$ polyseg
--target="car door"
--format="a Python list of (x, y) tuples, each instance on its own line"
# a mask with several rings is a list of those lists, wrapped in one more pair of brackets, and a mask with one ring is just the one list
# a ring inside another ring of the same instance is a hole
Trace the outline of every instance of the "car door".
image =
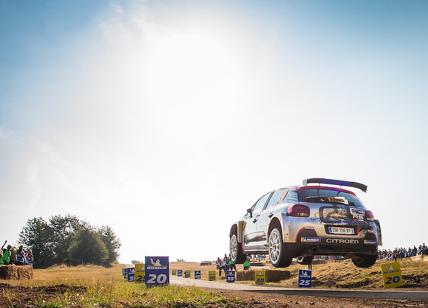
[(274, 191), (267, 204), (260, 214), (256, 223), (256, 229), (262, 240), (257, 244), (267, 247), (267, 239), (268, 233), (267, 235), (269, 224), (271, 219), (275, 214), (275, 212), (279, 205), (283, 203), (287, 194), (288, 190), (288, 189), (284, 188)]
[(246, 215), (245, 219), (246, 223), (244, 231), (244, 243), (245, 249), (254, 248), (261, 240), (261, 234), (257, 234), (257, 222), (259, 218), (261, 213), (270, 197), (272, 193), (271, 192), (264, 195), (253, 205), (251, 209), (251, 213)]

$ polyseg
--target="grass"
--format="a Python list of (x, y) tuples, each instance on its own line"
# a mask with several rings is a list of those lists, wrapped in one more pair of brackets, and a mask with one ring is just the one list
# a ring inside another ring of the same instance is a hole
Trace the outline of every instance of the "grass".
[(207, 306), (224, 307), (239, 303), (239, 299), (224, 296), (218, 292), (189, 287), (171, 286), (155, 288), (146, 288), (144, 284), (132, 283), (123, 280), (121, 274), (122, 266), (118, 265), (111, 268), (92, 266), (67, 267), (63, 266), (39, 270), (34, 270), (34, 279), (25, 281), (6, 281), (15, 288), (2, 289), (0, 295), (0, 306), (13, 306), (18, 297), (22, 298), (26, 297), (31, 298), (37, 307), (156, 307), (203, 307)]

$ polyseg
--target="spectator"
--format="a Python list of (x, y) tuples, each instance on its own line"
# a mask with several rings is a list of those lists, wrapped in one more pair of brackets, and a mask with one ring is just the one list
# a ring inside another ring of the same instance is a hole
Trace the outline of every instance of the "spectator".
[(3, 254), (2, 258), (3, 262), (5, 265), (9, 265), (11, 262), (11, 247), (12, 249), (11, 245), (8, 245), (6, 249), (5, 247), (2, 252)]
[(33, 265), (33, 257), (31, 249), (29, 249), (26, 251), (25, 260), (27, 265)]
[(236, 271), (236, 265), (233, 259), (231, 258), (229, 258), (228, 266), (229, 270), (232, 270)]
[(15, 264), (16, 259), (16, 255), (17, 251), (15, 247), (12, 247), (11, 250), (11, 255), (10, 262), (11, 264)]
[(15, 264), (18, 265), (24, 265), (25, 263), (25, 255), (22, 244), (20, 247), (19, 245), (18, 251), (16, 253), (16, 257)]
[(219, 271), (219, 276), (221, 276), (221, 272), (223, 267), (223, 263), (220, 257), (218, 257), (216, 262), (216, 266)]
[(243, 268), (245, 271), (250, 269), (250, 258), (248, 255), (247, 257), (243, 264)]

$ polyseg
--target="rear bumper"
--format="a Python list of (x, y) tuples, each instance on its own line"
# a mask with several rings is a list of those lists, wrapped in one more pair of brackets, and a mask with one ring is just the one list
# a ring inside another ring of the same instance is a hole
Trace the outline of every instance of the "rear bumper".
[[(287, 249), (293, 257), (301, 256), (324, 255), (338, 255), (349, 256), (363, 254), (372, 255), (376, 255), (378, 251), (376, 244), (365, 244), (363, 240), (351, 240), (354, 242), (352, 244), (346, 243), (333, 243), (324, 241), (320, 243), (286, 243)], [(343, 239), (336, 239), (341, 241)], [(332, 240), (337, 240), (333, 238)]]
[(363, 254), (372, 255), (376, 255), (378, 252), (378, 247), (376, 238), (374, 235), (368, 234), (368, 236), (361, 239), (337, 237), (326, 237), (328, 238), (313, 236), (302, 236), (298, 242), (289, 243), (285, 243), (290, 254), (294, 257), (301, 256), (324, 255), (337, 255), (350, 256)]

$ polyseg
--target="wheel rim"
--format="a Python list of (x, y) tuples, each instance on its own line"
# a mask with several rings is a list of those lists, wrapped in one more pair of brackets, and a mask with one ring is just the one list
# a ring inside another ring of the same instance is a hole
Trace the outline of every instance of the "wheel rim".
[(232, 235), (232, 237), (230, 239), (230, 256), (233, 261), (236, 261), (237, 256), (238, 244), (237, 240), (236, 235)]
[(280, 257), (282, 240), (281, 242), (280, 232), (276, 229), (275, 229), (270, 233), (269, 240), (269, 257), (271, 262), (275, 264), (278, 263)]

